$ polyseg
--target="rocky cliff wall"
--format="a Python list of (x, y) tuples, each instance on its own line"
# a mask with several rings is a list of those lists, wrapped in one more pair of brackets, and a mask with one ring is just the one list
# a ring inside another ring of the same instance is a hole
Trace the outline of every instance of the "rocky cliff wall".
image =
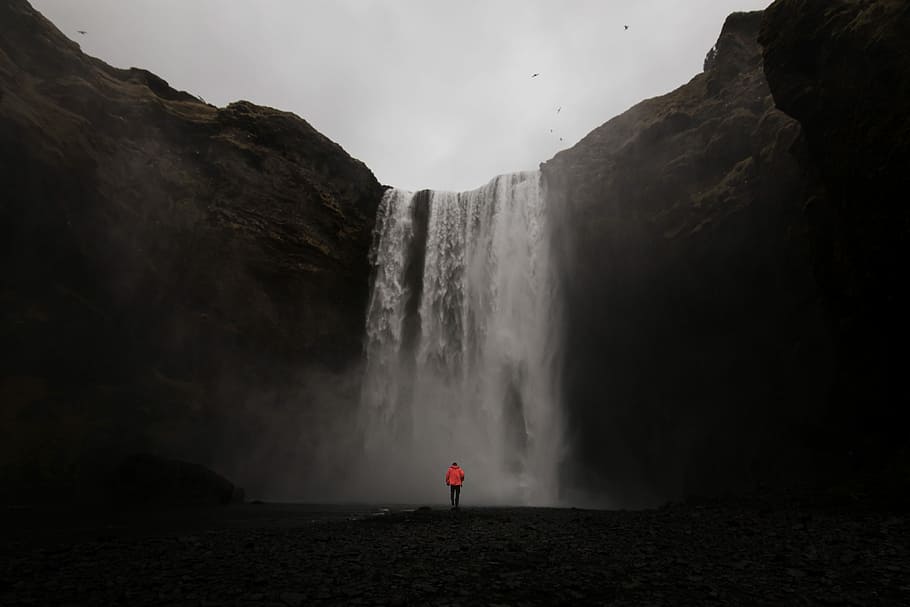
[(906, 428), (910, 419), (906, 348), (910, 335), (907, 269), (910, 262), (910, 212), (905, 198), (910, 184), (910, 4), (900, 0), (778, 0), (766, 12), (761, 33), (765, 72), (778, 107), (801, 123), (803, 135), (796, 148), (803, 168), (811, 177), (811, 188), (802, 201), (808, 217), (815, 275), (820, 285), (828, 322), (836, 343), (836, 383), (826, 421), (833, 443), (850, 452), (857, 468), (902, 470), (905, 478), (910, 466)]
[(813, 274), (802, 205), (809, 183), (790, 150), (800, 133), (799, 125), (775, 107), (763, 71), (758, 36), (762, 13), (732, 14), (706, 61), (706, 71), (672, 93), (644, 101), (599, 128), (542, 166), (556, 230), (563, 289), (566, 295), (564, 394), (569, 417), (571, 450), (565, 466), (568, 494), (581, 487), (617, 505), (639, 505), (695, 493), (708, 493), (804, 478), (819, 465), (816, 445), (825, 430), (817, 424), (831, 386), (831, 346)]
[(20, 487), (79, 485), (122, 451), (148, 450), (213, 465), (240, 483), (277, 461), (311, 461), (314, 435), (325, 428), (316, 401), (339, 406), (357, 395), (344, 370), (359, 363), (368, 285), (368, 251), (375, 211), (383, 189), (366, 167), (297, 116), (241, 101), (218, 109), (172, 87), (148, 71), (115, 69), (85, 54), (23, 0), (1, 0), (0, 7), (0, 260), (2, 316), (0, 320), (0, 488), (13, 493)]

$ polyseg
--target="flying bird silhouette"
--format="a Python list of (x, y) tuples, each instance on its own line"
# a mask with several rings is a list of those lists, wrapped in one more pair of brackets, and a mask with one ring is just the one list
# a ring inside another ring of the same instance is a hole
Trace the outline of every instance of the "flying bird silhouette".
[(557, 114), (560, 113), (561, 109), (561, 106), (558, 106), (556, 112)]
[(77, 32), (82, 35), (85, 35), (87, 32), (83, 30), (78, 30)]
[(535, 73), (531, 75), (531, 78), (535, 78), (535, 77), (539, 76), (539, 73)]
[(629, 30), (629, 25), (624, 25), (624, 29), (627, 30)]

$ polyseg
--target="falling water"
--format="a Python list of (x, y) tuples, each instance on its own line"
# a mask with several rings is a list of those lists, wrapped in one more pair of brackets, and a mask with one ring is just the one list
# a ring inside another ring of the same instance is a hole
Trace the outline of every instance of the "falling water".
[(556, 503), (561, 431), (556, 382), (555, 297), (545, 213), (537, 171), (499, 176), (479, 189), (463, 193), (389, 190), (380, 204), (371, 256), (375, 277), (367, 317), (367, 368), (363, 386), (361, 422), (372, 477), (380, 482), (379, 496), (400, 501), (444, 498), (443, 475), (448, 464), (457, 460), (466, 471), (465, 498), (475, 502), (545, 504)]

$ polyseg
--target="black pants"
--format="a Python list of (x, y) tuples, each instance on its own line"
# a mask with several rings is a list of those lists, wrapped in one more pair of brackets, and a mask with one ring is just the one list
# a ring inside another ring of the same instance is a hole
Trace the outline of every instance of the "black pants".
[(459, 503), (460, 492), (461, 486), (459, 485), (450, 485), (450, 494), (451, 504), (457, 507)]

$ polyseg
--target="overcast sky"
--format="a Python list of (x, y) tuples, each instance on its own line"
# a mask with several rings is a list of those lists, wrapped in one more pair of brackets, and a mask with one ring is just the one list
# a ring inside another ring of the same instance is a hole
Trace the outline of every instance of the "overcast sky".
[(704, 56), (716, 40), (725, 17), (733, 11), (763, 9), (771, 0), (141, 0), (31, 0), (33, 5), (91, 54), (119, 67), (144, 67), (178, 87), (219, 106), (241, 99), (294, 112), (368, 165), (383, 183), (405, 188), (470, 189), (481, 185), (499, 173), (534, 168), (615, 115), (643, 99), (668, 92), (700, 72)]

